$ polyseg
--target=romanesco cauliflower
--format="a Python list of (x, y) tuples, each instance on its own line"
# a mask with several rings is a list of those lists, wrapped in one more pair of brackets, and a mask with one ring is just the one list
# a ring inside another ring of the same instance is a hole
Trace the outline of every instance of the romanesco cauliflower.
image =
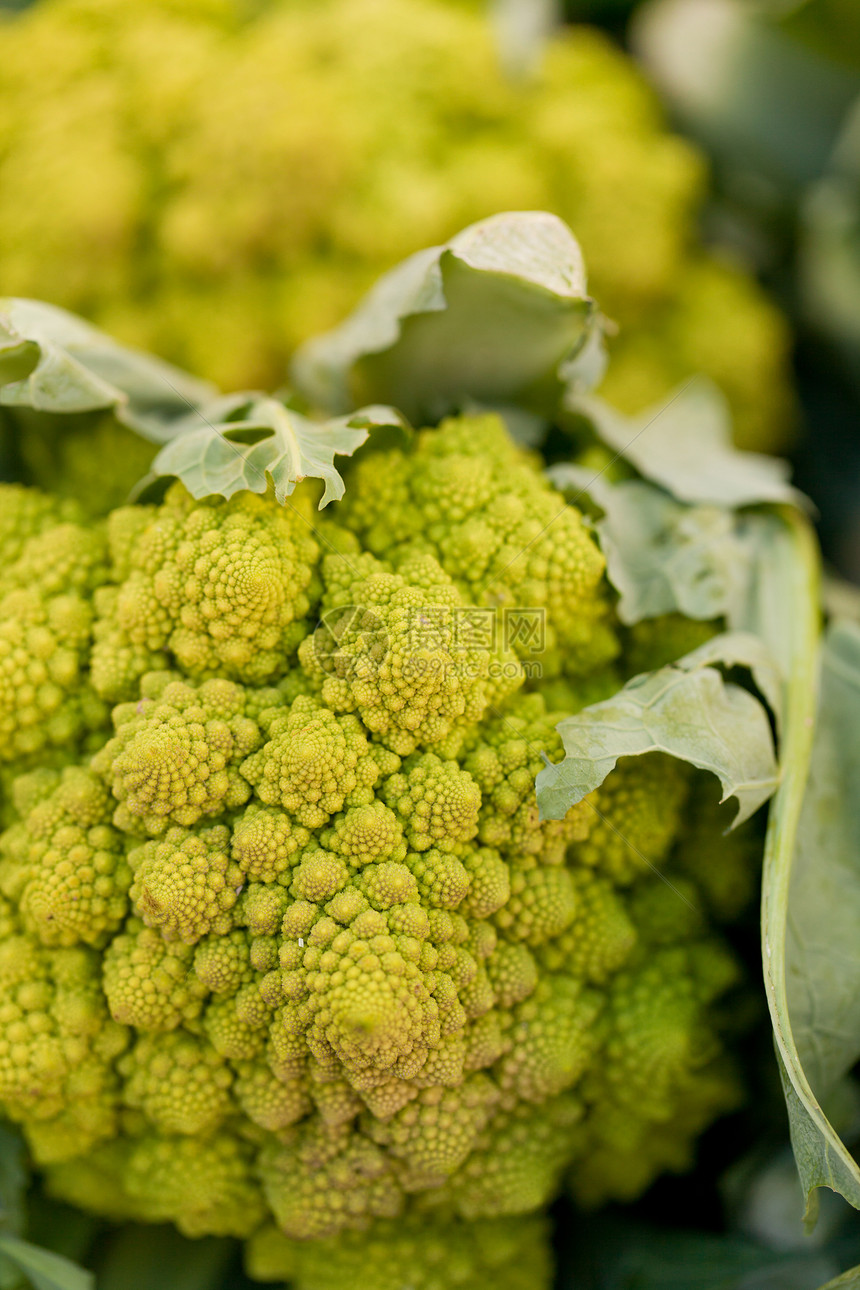
[[(706, 371), (724, 388), (733, 406), (739, 443), (771, 448), (784, 437), (789, 399), (786, 380), (787, 329), (749, 277), (696, 245), (696, 224), (704, 192), (704, 164), (689, 144), (665, 130), (655, 100), (624, 55), (587, 26), (558, 31), (531, 79), (505, 79), (485, 13), (443, 0), (277, 0), (263, 5), (234, 0), (42, 0), (25, 13), (4, 18), (0, 94), (7, 108), (0, 131), (0, 266), (5, 292), (51, 299), (232, 389), (280, 384), (295, 344), (341, 318), (379, 273), (420, 246), (444, 242), (456, 229), (502, 209), (551, 209), (577, 229), (601, 306), (619, 325), (605, 394), (630, 412), (652, 403), (693, 372)], [(94, 454), (70, 442), (60, 464), (37, 435), (24, 449), (38, 478), (92, 486)]]
[[(383, 448), (353, 465), (345, 499), (316, 529), (300, 489), (290, 507), (246, 493), (196, 502), (176, 483), (162, 503), (115, 510), (104, 524), (79, 525), (69, 504), (5, 485), (0, 554), (3, 755), (14, 763), (0, 848), (0, 1111), (21, 1126), (52, 1193), (99, 1215), (176, 1224), (185, 1234), (249, 1237), (249, 1269), (262, 1278), (292, 1277), (299, 1290), (341, 1290), (356, 1284), (473, 1290), (491, 1273), (504, 1290), (543, 1286), (548, 1273), (540, 1219), (529, 1217), (556, 1195), (566, 1175), (584, 1204), (638, 1194), (659, 1171), (687, 1165), (696, 1134), (740, 1097), (715, 1004), (738, 979), (737, 963), (706, 922), (705, 906), (734, 913), (739, 901), (702, 871), (683, 806), (701, 791), (693, 772), (670, 757), (622, 761), (606, 783), (557, 821), (540, 821), (533, 792), (536, 771), (561, 752), (557, 721), (526, 662), (543, 659), (563, 692), (611, 673), (626, 638), (616, 622), (599, 549), (578, 511), (542, 479), (536, 459), (507, 441), (501, 421), (485, 415), (453, 419), (419, 436), (412, 449)], [(518, 608), (546, 615), (546, 640), (486, 638), (480, 614)]]

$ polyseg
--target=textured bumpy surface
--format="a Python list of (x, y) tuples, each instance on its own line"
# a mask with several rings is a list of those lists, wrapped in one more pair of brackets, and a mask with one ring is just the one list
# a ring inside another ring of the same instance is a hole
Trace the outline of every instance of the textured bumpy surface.
[[(250, 494), (196, 503), (176, 484), (161, 505), (117, 510), (102, 527), (79, 528), (66, 505), (10, 485), (1, 491), (0, 722), (21, 774), (8, 789), (0, 856), (0, 1111), (21, 1125), (52, 1193), (102, 1215), (176, 1224), (184, 1233), (247, 1236), (252, 1272), (309, 1290), (482, 1288), (490, 1275), (503, 1290), (533, 1290), (547, 1279), (542, 1222), (527, 1216), (553, 1198), (566, 1176), (584, 1204), (637, 1195), (659, 1171), (686, 1165), (697, 1133), (740, 1095), (721, 1037), (720, 998), (737, 981), (736, 963), (708, 925), (708, 913), (735, 914), (747, 894), (741, 853), (713, 879), (718, 838), (700, 782), (679, 761), (658, 757), (622, 761), (603, 786), (559, 821), (538, 820), (534, 775), (562, 749), (532, 665), (540, 662), (569, 695), (625, 665), (598, 549), (585, 524), (492, 417), (471, 417), (423, 433), (412, 450), (383, 450), (354, 464), (345, 500), (313, 529), (300, 491), (286, 508)], [(541, 641), (503, 628), (507, 609), (546, 614)]]
[[(740, 443), (772, 448), (785, 430), (787, 333), (780, 319), (748, 276), (697, 247), (697, 219), (705, 188), (703, 162), (688, 144), (666, 132), (655, 100), (627, 58), (597, 32), (580, 26), (555, 35), (532, 76), (505, 79), (482, 6), (465, 7), (446, 0), (181, 0), (44, 0), (4, 22), (0, 96), (7, 107), (0, 129), (0, 275), (5, 293), (50, 298), (230, 389), (279, 385), (295, 343), (338, 322), (381, 272), (421, 246), (443, 243), (459, 228), (500, 210), (550, 209), (572, 226), (583, 248), (595, 297), (618, 326), (605, 393), (626, 410), (639, 411), (696, 370), (710, 374), (730, 398)], [(42, 479), (77, 475), (84, 486), (103, 455), (70, 442), (61, 469), (37, 439), (25, 447)]]

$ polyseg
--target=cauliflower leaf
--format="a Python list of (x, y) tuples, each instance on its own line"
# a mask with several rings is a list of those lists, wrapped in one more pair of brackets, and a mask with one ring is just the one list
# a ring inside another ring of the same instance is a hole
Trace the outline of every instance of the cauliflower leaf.
[(214, 396), (216, 388), (157, 358), (122, 345), (68, 311), (44, 302), (15, 298), (0, 299), (0, 405), (31, 408), (43, 413), (66, 414), (112, 409), (118, 421), (154, 442), (164, 442), (171, 435), (174, 422)]
[(176, 437), (155, 457), (151, 474), (141, 487), (141, 497), (154, 479), (175, 475), (196, 499), (216, 494), (228, 499), (242, 490), (265, 494), (271, 482), (277, 500), (283, 503), (305, 477), (324, 480), (325, 486), (320, 506), (343, 496), (345, 485), (334, 463), (335, 456), (350, 456), (367, 440), (372, 429), (408, 430), (405, 420), (393, 409), (379, 406), (365, 407), (349, 415), (320, 422), (309, 419), (272, 396), (242, 393), (225, 397), (188, 416), (176, 429)]
[(561, 721), (557, 728), (565, 746), (565, 760), (555, 765), (548, 763), (536, 779), (537, 798), (542, 818), (559, 819), (604, 781), (620, 758), (661, 751), (719, 776), (723, 791), (722, 801), (735, 796), (739, 804), (734, 826), (748, 818), (773, 794), (778, 782), (778, 770), (768, 718), (763, 705), (742, 687), (725, 679), (714, 663), (732, 666), (742, 663), (757, 664), (761, 658), (761, 644), (756, 638), (734, 633), (718, 637), (674, 664), (633, 678), (614, 696)]
[(414, 421), (436, 421), (472, 400), (492, 406), (540, 402), (542, 387), (560, 388), (559, 366), (575, 357), (595, 329), (594, 306), (586, 291), (585, 269), (578, 243), (561, 219), (545, 212), (508, 212), (469, 226), (443, 245), (419, 251), (383, 276), (341, 326), (306, 343), (295, 356), (292, 372), (296, 385), (313, 404), (341, 413), (366, 400), (392, 402)]
[[(765, 862), (763, 905), (764, 968), (794, 1152), (805, 1198), (807, 1219), (814, 1222), (817, 1212), (816, 1188), (825, 1186), (839, 1193), (860, 1209), (860, 1168), (828, 1117), (828, 1102), (836, 1087), (860, 1056), (860, 963), (855, 952), (860, 912), (860, 810), (858, 806), (860, 763), (857, 729), (860, 718), (860, 628), (846, 621), (831, 626), (817, 660), (814, 646), (806, 650), (791, 687), (785, 781), (775, 802)], [(820, 693), (816, 715), (814, 673), (820, 666)]]

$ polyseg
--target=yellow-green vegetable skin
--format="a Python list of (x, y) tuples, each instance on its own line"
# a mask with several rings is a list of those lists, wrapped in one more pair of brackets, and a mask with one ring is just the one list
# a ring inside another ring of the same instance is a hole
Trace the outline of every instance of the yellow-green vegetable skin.
[(625, 410), (637, 411), (698, 370), (711, 375), (730, 397), (739, 443), (755, 448), (774, 448), (786, 434), (786, 326), (749, 277), (703, 251), (696, 226), (705, 188), (704, 164), (690, 145), (667, 132), (653, 96), (625, 56), (596, 31), (576, 26), (555, 35), (531, 79), (505, 79), (485, 14), (440, 0), (136, 0), (44, 0), (5, 22), (0, 77), (0, 275), (5, 293), (46, 298), (88, 316), (122, 339), (150, 348), (229, 389), (281, 384), (295, 344), (337, 322), (381, 272), (421, 246), (443, 242), (466, 224), (503, 209), (553, 210), (574, 228), (586, 256), (595, 297), (619, 329), (604, 393)]
[[(186, 1234), (248, 1237), (251, 1272), (307, 1290), (481, 1289), (489, 1275), (502, 1290), (543, 1290), (550, 1272), (539, 1211), (566, 1182), (585, 1205), (638, 1194), (661, 1170), (687, 1167), (697, 1134), (740, 1096), (722, 1036), (722, 995), (737, 982), (737, 965), (707, 921), (710, 887), (700, 894), (684, 810), (699, 782), (681, 762), (660, 756), (623, 760), (602, 786), (557, 822), (538, 819), (533, 783), (545, 756), (558, 760), (562, 746), (529, 661), (530, 642), (473, 637), (472, 611), (515, 603), (546, 610), (546, 655), (571, 694), (624, 665), (600, 553), (580, 514), (547, 484), (535, 459), (507, 442), (501, 421), (477, 416), (424, 432), (411, 450), (384, 449), (350, 467), (345, 500), (316, 520), (300, 488), (286, 507), (249, 493), (197, 502), (175, 483), (162, 504), (120, 509), (90, 530), (68, 518), (69, 505), (3, 485), (0, 568), (11, 589), (0, 602), (0, 710), (8, 772), (21, 771), (9, 793), (12, 822), (0, 839), (0, 1113), (20, 1124), (51, 1193), (101, 1216), (174, 1223)], [(41, 648), (66, 620), (57, 603), (75, 605), (67, 669), (54, 677)], [(396, 539), (377, 552), (379, 502)], [(518, 570), (507, 541), (529, 546)], [(35, 625), (30, 599), (44, 606), (45, 627)]]

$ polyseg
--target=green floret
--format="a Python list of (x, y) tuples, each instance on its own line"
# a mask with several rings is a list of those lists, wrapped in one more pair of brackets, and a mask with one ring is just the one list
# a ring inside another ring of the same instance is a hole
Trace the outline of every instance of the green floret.
[(577, 906), (575, 889), (571, 873), (568, 869), (556, 866), (548, 867), (539, 866), (530, 857), (519, 863), (513, 861), (509, 867), (510, 893), (508, 900), (494, 915), (494, 922), (504, 937), (513, 941), (521, 941), (534, 947), (559, 935), (568, 927), (575, 915)]
[(229, 857), (229, 830), (224, 825), (193, 832), (176, 827), (168, 829), (162, 838), (150, 841), (131, 851), (128, 858), (134, 877), (129, 898), (136, 913), (149, 926), (158, 927), (166, 941), (178, 939), (192, 945), (212, 930), (225, 935), (232, 925), (232, 912), (242, 885), (242, 873)]
[(431, 746), (446, 740), (456, 726), (471, 726), (479, 719), (491, 700), (498, 702), (524, 682), (524, 674), (514, 657), (486, 647), (469, 621), (475, 615), (437, 562), (431, 556), (413, 556), (399, 564), (397, 574), (362, 563), (352, 579), (341, 555), (329, 555), (323, 562), (322, 624), (299, 648), (299, 660), (310, 676), (320, 680), (322, 701), (335, 712), (356, 711), (365, 726), (399, 755), (407, 755), (420, 746)]
[(369, 804), (373, 798), (373, 788), (382, 774), (389, 773), (399, 764), (396, 755), (371, 747), (358, 719), (353, 715), (337, 716), (310, 697), (300, 695), (286, 712), (268, 711), (262, 715), (261, 723), (269, 738), (257, 754), (243, 761), (241, 773), (254, 788), (260, 800), (268, 805), (280, 805), (308, 828), (318, 828), (346, 805)]
[(607, 879), (586, 869), (576, 869), (571, 874), (574, 896), (575, 912), (572, 922), (562, 934), (541, 948), (540, 961), (551, 971), (569, 970), (577, 976), (598, 985), (602, 984), (625, 963), (636, 943), (637, 933), (621, 896)]
[(562, 863), (570, 843), (586, 838), (594, 823), (592, 805), (586, 801), (568, 812), (564, 820), (540, 822), (534, 791), (535, 777), (545, 763), (545, 757), (555, 760), (563, 751), (556, 729), (561, 713), (547, 713), (540, 694), (532, 694), (515, 700), (503, 714), (488, 722), (463, 762), (481, 789), (482, 805), (479, 817), (479, 839), (488, 845), (520, 855), (536, 856), (544, 864)]
[[(738, 981), (737, 963), (721, 945), (711, 942), (694, 942), (688, 946), (672, 946), (649, 952), (647, 961), (620, 972), (609, 988), (609, 1005), (603, 1020), (608, 1043), (598, 1082), (593, 1075), (583, 1081), (583, 1097), (594, 1106), (586, 1124), (593, 1167), (571, 1176), (573, 1194), (584, 1203), (596, 1204), (612, 1196), (625, 1200), (639, 1193), (648, 1180), (665, 1168), (681, 1170), (690, 1166), (693, 1137), (712, 1118), (716, 1104), (729, 1111), (741, 1097), (736, 1073), (727, 1065), (712, 1027), (703, 1023), (703, 1006)], [(624, 1177), (624, 1165), (629, 1161), (632, 1172)]]
[(199, 981), (213, 994), (232, 996), (253, 977), (250, 961), (251, 953), (251, 943), (243, 930), (237, 929), (224, 935), (213, 930), (197, 945), (194, 956), (194, 971)]
[(126, 1106), (140, 1109), (155, 1128), (168, 1134), (205, 1136), (218, 1126), (231, 1111), (232, 1103), (229, 1090), (234, 1078), (225, 1061), (205, 1042), (179, 1029), (165, 1034), (142, 1036), (120, 1062), (119, 1069), (124, 1078)]
[(168, 1031), (182, 1024), (192, 1024), (201, 1011), (209, 989), (191, 972), (193, 949), (180, 942), (166, 942), (158, 930), (146, 926), (141, 920), (129, 918), (122, 933), (114, 938), (104, 954), (103, 981), (104, 991), (111, 1014), (116, 1021), (143, 1031)]
[(370, 1218), (397, 1217), (404, 1205), (403, 1194), (396, 1181), (386, 1151), (347, 1124), (329, 1125), (308, 1121), (289, 1130), (283, 1135), (284, 1147), (274, 1143), (263, 1148), (260, 1159), (260, 1171), (266, 1200), (282, 1232), (286, 1235), (304, 1241), (333, 1236), (346, 1227), (363, 1227)]
[(270, 1132), (278, 1132), (301, 1120), (313, 1110), (313, 1104), (308, 1089), (296, 1083), (283, 1083), (272, 1071), (255, 1060), (240, 1060), (234, 1062), (236, 1077), (233, 1093), (239, 1108), (254, 1124)]
[(0, 760), (11, 761), (31, 760), (45, 750), (74, 748), (89, 731), (105, 726), (107, 708), (87, 684), (84, 670), (91, 638), (92, 614), (90, 603), (75, 595), (58, 595), (46, 600), (36, 591), (14, 591), (0, 599)]
[(0, 508), (5, 508), (0, 536), (0, 761), (22, 762), (52, 748), (75, 751), (89, 732), (104, 727), (108, 711), (88, 684), (87, 670), (93, 625), (93, 593), (107, 578), (107, 551), (103, 533), (63, 518), (74, 510), (30, 490), (0, 484)]
[(112, 1137), (117, 1131), (121, 1089), (112, 1064), (127, 1045), (127, 1032), (110, 1019), (100, 987), (100, 962), (97, 953), (79, 948), (52, 950), (40, 948), (31, 937), (13, 937), (0, 944), (0, 1098), (9, 1117), (23, 1124), (36, 1160), (48, 1164), (85, 1154), (95, 1142)]
[[(123, 1171), (126, 1212), (125, 1216), (152, 1223), (174, 1222), (181, 1232), (192, 1239), (205, 1235), (247, 1237), (258, 1227), (266, 1212), (260, 1190), (252, 1172), (253, 1150), (249, 1145), (230, 1135), (202, 1139), (147, 1135), (132, 1147)], [(76, 1184), (67, 1191), (55, 1177), (53, 1190), (58, 1196), (86, 1206), (86, 1198), (75, 1196)], [(97, 1203), (92, 1208), (101, 1213), (102, 1205)]]
[(71, 946), (81, 942), (102, 948), (119, 929), (127, 913), (132, 873), (125, 856), (124, 837), (110, 825), (112, 801), (98, 777), (80, 767), (65, 769), (55, 790), (32, 808), (20, 825), (0, 839), (0, 851), (5, 857), (0, 884), (17, 892), (23, 926), (46, 946)]
[(12, 483), (0, 482), (0, 549), (3, 553), (4, 566), (16, 562), (29, 539), (60, 523), (79, 521), (81, 517), (79, 504), (72, 500), (60, 500), (53, 489), (50, 494), (39, 490)]
[(482, 1072), (467, 1076), (457, 1088), (432, 1088), (419, 1090), (416, 1096), (389, 1118), (368, 1122), (367, 1131), (375, 1142), (385, 1147), (401, 1186), (408, 1191), (424, 1190), (439, 1186), (465, 1162), (499, 1102), (501, 1095), (498, 1086)]
[(452, 1201), (461, 1217), (468, 1219), (485, 1219), (533, 1212), (541, 1207), (557, 1190), (565, 1168), (575, 1148), (583, 1114), (583, 1104), (572, 1094), (563, 1094), (535, 1106), (523, 1102), (499, 1113), (476, 1142), (475, 1149), (464, 1166), (438, 1194), (439, 1201)]
[(350, 867), (357, 869), (378, 861), (388, 859), (399, 861), (405, 859), (407, 848), (402, 826), (395, 813), (379, 799), (367, 805), (356, 807), (334, 817), (329, 828), (323, 831), (320, 836), (323, 845), (331, 851), (342, 856)]
[(539, 1104), (574, 1085), (589, 1066), (597, 1044), (597, 1029), (594, 1024), (602, 1009), (603, 1001), (599, 994), (586, 988), (574, 977), (561, 975), (542, 979), (526, 1000), (512, 1010), (510, 1047), (495, 1068), (496, 1077), (503, 1092), (524, 1101)]
[(679, 760), (660, 754), (653, 754), (645, 757), (621, 759), (615, 772), (598, 792), (593, 807), (596, 819), (586, 840), (573, 845), (571, 854), (577, 863), (590, 866), (604, 873), (616, 884), (628, 884), (644, 872), (651, 871), (664, 860), (678, 831), (689, 787), (690, 777), (689, 767)]
[(452, 760), (444, 761), (431, 752), (408, 758), (401, 772), (387, 779), (381, 789), (382, 800), (395, 812), (404, 827), (407, 842), (415, 851), (425, 851), (435, 846), (447, 851), (456, 851), (474, 838), (478, 830), (478, 818), (481, 802), (480, 790), (470, 774)]
[(120, 805), (113, 815), (118, 827), (158, 835), (172, 822), (189, 827), (202, 819), (246, 803), (251, 789), (238, 767), (261, 742), (261, 731), (255, 720), (246, 715), (246, 691), (229, 681), (211, 680), (198, 687), (176, 680), (172, 674), (164, 673), (148, 677), (140, 701), (117, 706), (113, 714), (117, 733), (92, 760), (93, 769), (104, 777)]
[(380, 558), (406, 543), (431, 552), (460, 589), (466, 603), (493, 612), (476, 620), (472, 629), (478, 637), (508, 646), (525, 662), (540, 661), (546, 674), (553, 670), (587, 672), (607, 663), (619, 650), (607, 620), (608, 605), (601, 583), (604, 564), (600, 551), (583, 524), (582, 517), (541, 475), (532, 458), (512, 442), (500, 418), (488, 416), (452, 418), (420, 435), (413, 453), (395, 450), (359, 459), (350, 472), (346, 496), (341, 506), (346, 522)]
[(397, 1220), (377, 1220), (366, 1232), (344, 1233), (337, 1239), (306, 1243), (290, 1241), (272, 1225), (256, 1233), (247, 1247), (247, 1269), (252, 1278), (263, 1281), (287, 1280), (299, 1290), (350, 1290), (363, 1283), (377, 1290), (401, 1290), (405, 1284), (417, 1290), (484, 1290), (489, 1283), (499, 1290), (547, 1290), (551, 1273), (547, 1232), (542, 1219), (467, 1224), (424, 1214)]
[(309, 505), (299, 497), (288, 509), (246, 491), (227, 502), (218, 498), (196, 503), (181, 485), (175, 483), (162, 506), (149, 511), (149, 524), (125, 520), (121, 510), (111, 524), (112, 553), (119, 584), (116, 592), (100, 599), (92, 679), (98, 691), (109, 699), (125, 699), (140, 672), (177, 664), (190, 677), (217, 673), (260, 685), (276, 674), (295, 645), (295, 622), (304, 618), (310, 607), (307, 592), (318, 551), (312, 536)]
[(310, 830), (293, 822), (289, 816), (278, 810), (251, 804), (234, 823), (232, 838), (232, 856), (245, 876), (252, 881), (270, 884), (284, 880), (288, 886), (289, 875), (311, 838)]

